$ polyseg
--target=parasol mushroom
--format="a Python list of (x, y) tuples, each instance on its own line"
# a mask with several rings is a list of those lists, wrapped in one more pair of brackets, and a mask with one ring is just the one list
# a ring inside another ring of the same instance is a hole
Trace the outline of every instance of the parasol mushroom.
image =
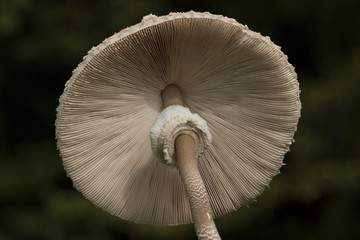
[[(268, 37), (264, 37), (233, 20), (222, 16), (191, 11), (186, 13), (174, 13), (159, 17), (152, 15), (146, 16), (141, 23), (125, 29), (115, 34), (91, 50), (75, 70), (66, 85), (57, 110), (56, 131), (58, 147), (67, 173), (71, 178), (75, 187), (94, 204), (112, 214), (134, 222), (161, 225), (175, 225), (194, 221), (198, 238), (207, 239), (212, 233), (214, 238), (219, 238), (212, 218), (228, 213), (254, 200), (265, 188), (283, 165), (283, 158), (293, 140), (300, 113), (299, 87), (296, 73), (281, 50)], [(186, 174), (189, 169), (196, 175)]]

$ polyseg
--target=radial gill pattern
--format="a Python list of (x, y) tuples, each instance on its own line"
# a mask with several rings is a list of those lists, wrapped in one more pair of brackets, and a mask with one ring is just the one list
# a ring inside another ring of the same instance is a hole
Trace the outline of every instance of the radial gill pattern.
[(56, 130), (58, 145), (66, 172), (71, 178), (75, 187), (91, 202), (112, 214), (134, 222), (167, 225), (187, 223), (191, 221), (190, 206), (178, 170), (164, 164), (157, 160), (151, 149), (149, 134), (150, 128), (162, 109), (161, 91), (169, 84), (175, 84), (182, 90), (185, 106), (206, 120), (213, 138), (212, 145), (199, 160), (199, 169), (208, 192), (213, 213), (217, 216), (228, 213), (251, 201), (262, 192), (283, 165), (284, 154), (289, 150), (300, 114), (299, 88), (295, 71), (279, 48), (267, 38), (228, 18), (207, 13), (187, 12), (158, 17), (152, 15), (145, 17), (141, 23), (121, 31), (91, 50), (75, 70), (67, 83), (57, 111)]

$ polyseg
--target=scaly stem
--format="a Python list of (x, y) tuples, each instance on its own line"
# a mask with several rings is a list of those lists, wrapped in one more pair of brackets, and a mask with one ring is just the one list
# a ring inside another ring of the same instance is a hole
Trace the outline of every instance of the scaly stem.
[[(192, 218), (198, 239), (203, 240), (221, 240), (214, 222), (211, 208), (207, 191), (206, 189), (199, 171), (196, 157), (195, 140), (189, 135), (181, 135), (176, 138), (175, 143), (179, 171), (187, 193), (190, 204)], [(178, 87), (174, 85), (168, 85), (162, 93), (162, 97), (165, 108), (172, 105), (183, 105), (182, 95)]]
[(208, 194), (199, 171), (196, 157), (195, 142), (191, 136), (187, 135), (181, 135), (176, 138), (176, 149), (178, 165), (181, 177), (183, 181), (190, 203), (192, 218), (198, 238), (202, 240), (215, 239), (221, 239), (219, 235), (215, 224), (213, 220), (211, 207), (209, 201)]

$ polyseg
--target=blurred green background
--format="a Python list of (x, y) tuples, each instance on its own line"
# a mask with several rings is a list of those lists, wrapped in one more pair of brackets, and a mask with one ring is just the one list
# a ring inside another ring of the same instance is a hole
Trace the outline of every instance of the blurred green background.
[(284, 159), (286, 165), (256, 202), (229, 215), (217, 218), (216, 222), (222, 239), (360, 239), (360, 74), (360, 0), (303, 1), (299, 0), (225, 1), (177, 0), (106, 0), (102, 1), (68, 0), (61, 1), (1, 0), (0, 5), (0, 234), (0, 240), (20, 239), (196, 239), (193, 226), (159, 227), (129, 223), (111, 215), (95, 207), (74, 189), (62, 166), (62, 161), (56, 148), (54, 124), (59, 97), (63, 91), (65, 82), (70, 78), (72, 71), (91, 47), (99, 44), (102, 40), (126, 27), (140, 22), (143, 16), (148, 14), (165, 15), (172, 11), (208, 11), (234, 18), (251, 29), (270, 37), (289, 56), (289, 60), (296, 68), (301, 89), (302, 114), (291, 150)]

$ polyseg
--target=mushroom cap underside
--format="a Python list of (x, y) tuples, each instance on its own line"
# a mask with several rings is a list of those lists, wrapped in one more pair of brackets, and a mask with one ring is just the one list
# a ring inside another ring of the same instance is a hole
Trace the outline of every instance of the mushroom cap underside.
[(58, 146), (66, 171), (79, 191), (97, 206), (117, 216), (134, 222), (161, 225), (173, 225), (191, 222), (190, 206), (178, 170), (170, 167), (157, 160), (151, 149), (149, 134), (150, 128), (162, 110), (161, 92), (168, 84), (175, 84), (181, 89), (185, 106), (207, 121), (213, 140), (212, 146), (199, 158), (199, 169), (208, 192), (214, 216), (226, 214), (250, 202), (263, 191), (282, 166), (284, 154), (289, 150), (300, 114), (299, 86), (294, 68), (288, 63), (288, 59), (270, 39), (250, 30), (232, 19), (208, 13), (187, 12), (158, 17), (151, 15), (144, 18), (142, 22), (119, 32), (91, 50), (75, 70), (67, 83), (57, 111), (56, 130)]

